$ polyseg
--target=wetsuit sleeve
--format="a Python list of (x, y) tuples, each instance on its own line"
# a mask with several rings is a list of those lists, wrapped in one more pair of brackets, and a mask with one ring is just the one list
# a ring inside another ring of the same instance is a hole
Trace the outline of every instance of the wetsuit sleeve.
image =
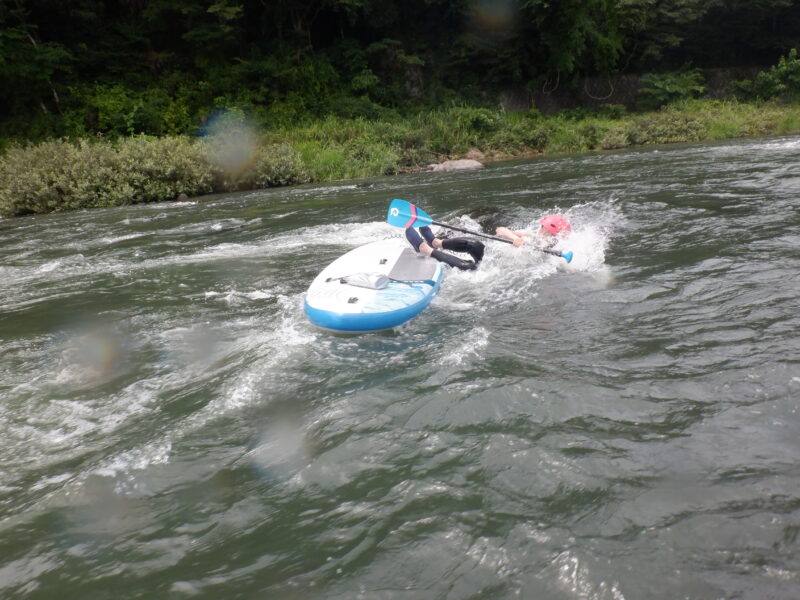
[(435, 238), (435, 236), (429, 226), (424, 226), (419, 229), (422, 235), (429, 244), (431, 244)]

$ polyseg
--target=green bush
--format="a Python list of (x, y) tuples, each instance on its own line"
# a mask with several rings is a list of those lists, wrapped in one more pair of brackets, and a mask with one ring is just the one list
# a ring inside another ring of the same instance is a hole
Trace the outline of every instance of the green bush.
[(139, 133), (158, 135), (165, 133), (162, 115), (170, 101), (163, 90), (152, 90), (144, 92), (136, 92), (120, 85), (108, 86), (96, 85), (83, 93), (83, 100), (91, 122), (91, 129), (112, 136), (128, 136)]
[(436, 161), (436, 155), (430, 149), (430, 142), (429, 133), (426, 129), (409, 126), (409, 127), (399, 129), (396, 141), (396, 145), (400, 153), (398, 161), (398, 167), (407, 168), (416, 168), (428, 165)]
[(429, 151), (438, 156), (446, 156), (454, 152), (463, 153), (469, 149), (470, 143), (462, 138), (462, 132), (454, 127), (444, 111), (431, 111), (430, 113), (422, 114), (415, 117), (416, 123), (415, 127), (424, 133)]
[(629, 121), (626, 133), (631, 143), (636, 145), (657, 144), (698, 141), (702, 139), (703, 121), (696, 115), (690, 112), (686, 112), (673, 108), (667, 108), (661, 111), (637, 116)]
[(116, 206), (173, 199), (182, 194), (193, 196), (218, 191), (227, 191), (295, 184), (309, 181), (310, 177), (300, 155), (287, 144), (255, 145), (251, 154), (241, 168), (233, 172), (218, 161), (218, 156), (210, 144), (185, 137), (170, 137), (158, 139), (136, 136), (115, 143), (82, 140), (76, 143), (60, 140), (25, 146), (13, 146), (0, 158), (0, 215), (9, 216), (97, 207)]
[(776, 132), (781, 135), (800, 133), (800, 113), (792, 113), (794, 114), (789, 114), (780, 119), (777, 125)]
[(297, 149), (312, 181), (331, 181), (345, 178), (347, 171), (347, 157), (343, 147), (337, 144), (327, 143), (314, 140), (309, 140), (295, 144)]
[(280, 143), (258, 147), (256, 158), (252, 167), (250, 177), (251, 187), (258, 188), (276, 187), (310, 182), (310, 177), (299, 153), (286, 143)]
[(578, 122), (589, 118), (593, 115), (593, 111), (590, 108), (583, 107), (563, 109), (557, 113), (557, 117), (561, 120), (567, 121)]
[(605, 131), (599, 141), (599, 147), (606, 150), (625, 148), (631, 145), (631, 141), (626, 127), (622, 124), (616, 124)]
[(420, 118), (420, 126), (428, 132), (430, 150), (436, 154), (448, 156), (463, 154), (473, 147), (480, 147), (488, 135), (496, 131), (502, 126), (503, 120), (499, 112), (480, 108), (455, 107), (448, 109), (432, 112)]
[(172, 199), (182, 194), (192, 196), (211, 192), (213, 178), (207, 155), (201, 145), (191, 138), (182, 137), (149, 138), (142, 136), (123, 139), (115, 145), (119, 183), (132, 189), (132, 195), (122, 203), (131, 204)]
[(345, 146), (346, 155), (351, 165), (351, 170), (347, 173), (348, 178), (364, 177), (393, 174), (397, 172), (400, 158), (399, 153), (387, 144), (373, 139), (363, 137), (350, 140)]
[(704, 77), (698, 69), (685, 69), (677, 72), (662, 74), (648, 74), (641, 78), (637, 101), (639, 108), (646, 110), (655, 110), (679, 101), (701, 97), (708, 91), (704, 83)]
[(540, 119), (522, 118), (512, 118), (501, 128), (489, 137), (489, 144), (494, 149), (506, 152), (544, 151), (555, 131), (552, 124)]
[(537, 112), (513, 113), (459, 107), (419, 114), (405, 119), (368, 120), (333, 117), (288, 128), (259, 132), (243, 110), (231, 110), (210, 120), (202, 140), (185, 137), (126, 137), (115, 142), (101, 139), (67, 141), (62, 139), (24, 146), (7, 144), (0, 158), (0, 215), (6, 216), (170, 200), (179, 196), (336, 180), (370, 177), (423, 166), (450, 156), (460, 156), (472, 147), (506, 155), (540, 152), (574, 152), (642, 145), (800, 132), (800, 106), (772, 102), (752, 104), (697, 99), (684, 101), (656, 112), (614, 118), (598, 113), (579, 119), (576, 112), (544, 117)]
[(173, 97), (166, 88), (154, 87), (138, 90), (121, 85), (110, 85), (95, 84), (70, 88), (69, 105), (64, 114), (64, 129), (67, 134), (81, 136), (96, 133), (113, 138), (142, 134), (151, 135), (179, 135), (191, 131), (198, 116), (191, 106), (194, 89), (178, 88), (177, 97)]
[(706, 133), (703, 137), (710, 140), (724, 140), (734, 138), (739, 136), (743, 133), (740, 124), (735, 121), (728, 118), (723, 117), (721, 118), (713, 118), (706, 123)]
[(449, 115), (452, 120), (454, 125), (476, 134), (485, 134), (495, 131), (501, 126), (503, 119), (499, 112), (483, 108), (458, 107), (450, 110)]
[(202, 132), (204, 136), (199, 144), (213, 173), (215, 191), (227, 191), (271, 187), (306, 182), (310, 180), (310, 176), (306, 169), (301, 156), (285, 141), (278, 139), (267, 140), (260, 137), (257, 128), (251, 121), (246, 110), (240, 109), (225, 109), (209, 118)]
[(594, 149), (598, 147), (601, 139), (605, 132), (606, 129), (599, 121), (589, 120), (582, 123), (578, 128), (578, 132), (585, 148), (588, 149)]
[(800, 100), (800, 61), (797, 49), (792, 48), (786, 57), (781, 57), (777, 65), (771, 67), (769, 71), (759, 72), (753, 81), (739, 81), (734, 84), (735, 92), (745, 99), (756, 100), (768, 100), (777, 98), (786, 101)]
[(547, 151), (555, 153), (572, 153), (579, 152), (586, 150), (578, 133), (574, 128), (561, 126), (556, 128), (548, 141)]
[(83, 140), (73, 143), (63, 140), (50, 141), (35, 145), (13, 147), (0, 159), (0, 213), (7, 216), (109, 206), (115, 206), (176, 198), (179, 194), (196, 195), (212, 191), (212, 174), (206, 155), (196, 143), (186, 138), (149, 139), (142, 137), (126, 139), (115, 145), (109, 143)]
[(286, 143), (263, 144), (253, 139), (242, 144), (241, 148), (225, 147), (219, 140), (205, 140), (202, 144), (201, 149), (212, 174), (214, 191), (220, 192), (275, 187), (310, 182), (311, 177), (299, 153)]
[[(73, 184), (72, 170), (75, 166), (76, 148), (70, 143), (59, 140), (25, 147), (13, 146), (4, 154), (0, 167), (0, 214), (7, 216), (47, 212), (59, 209), (64, 194)], [(98, 163), (98, 167), (102, 169), (102, 164)]]
[(598, 110), (599, 115), (605, 118), (618, 120), (624, 118), (627, 114), (627, 109), (625, 105), (617, 104), (603, 104), (599, 111)]
[(375, 103), (365, 96), (355, 97), (342, 95), (330, 99), (328, 103), (328, 109), (333, 115), (348, 119), (362, 118), (369, 119), (379, 119), (388, 110)]

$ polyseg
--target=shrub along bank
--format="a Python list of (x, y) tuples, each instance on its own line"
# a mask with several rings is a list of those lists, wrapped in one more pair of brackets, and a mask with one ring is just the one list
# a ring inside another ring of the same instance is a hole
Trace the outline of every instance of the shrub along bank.
[(491, 160), (554, 153), (567, 153), (624, 148), (641, 145), (722, 140), (736, 138), (800, 133), (800, 104), (756, 103), (688, 99), (653, 112), (629, 114), (621, 107), (610, 106), (600, 112), (570, 111), (547, 117), (535, 111), (516, 113), (481, 108), (455, 107), (404, 118), (396, 117), (377, 120), (330, 118), (285, 130), (255, 132), (237, 117), (216, 130), (223, 132), (201, 138), (140, 136), (111, 141), (101, 139), (57, 140), (8, 148), (0, 158), (0, 217), (161, 201), (219, 192), (368, 177), (419, 170), (430, 163), (462, 156), (474, 147)]

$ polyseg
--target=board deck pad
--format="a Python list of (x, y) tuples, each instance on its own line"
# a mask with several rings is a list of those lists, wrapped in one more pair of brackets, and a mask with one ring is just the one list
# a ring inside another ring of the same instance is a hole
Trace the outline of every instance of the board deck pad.
[(410, 248), (405, 248), (392, 269), (387, 276), (394, 281), (420, 281), (429, 280), (433, 278), (437, 268), (437, 264), (433, 261), (427, 260)]

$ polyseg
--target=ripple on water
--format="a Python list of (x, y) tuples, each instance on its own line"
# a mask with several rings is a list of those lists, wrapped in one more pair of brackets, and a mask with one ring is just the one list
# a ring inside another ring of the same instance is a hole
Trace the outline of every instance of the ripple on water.
[[(0, 335), (0, 483), (4, 597), (89, 596), (110, 585), (126, 598), (160, 596), (333, 598), (414, 596), (592, 598), (731, 597), (796, 596), (797, 406), (797, 212), (792, 187), (798, 140), (785, 139), (610, 153), (493, 165), (479, 173), (379, 179), (362, 188), (349, 184), (266, 190), (198, 203), (132, 207), (3, 223)], [(471, 208), (485, 205), (511, 227), (528, 227), (547, 211), (567, 213), (575, 231), (563, 247), (576, 253), (572, 263), (490, 241), (482, 268), (470, 274), (449, 270), (439, 295), (422, 315), (392, 333), (341, 337), (312, 328), (303, 314), (303, 292), (321, 267), (356, 245), (403, 233), (382, 222), (387, 200), (406, 196), (438, 217), (475, 229)]]

